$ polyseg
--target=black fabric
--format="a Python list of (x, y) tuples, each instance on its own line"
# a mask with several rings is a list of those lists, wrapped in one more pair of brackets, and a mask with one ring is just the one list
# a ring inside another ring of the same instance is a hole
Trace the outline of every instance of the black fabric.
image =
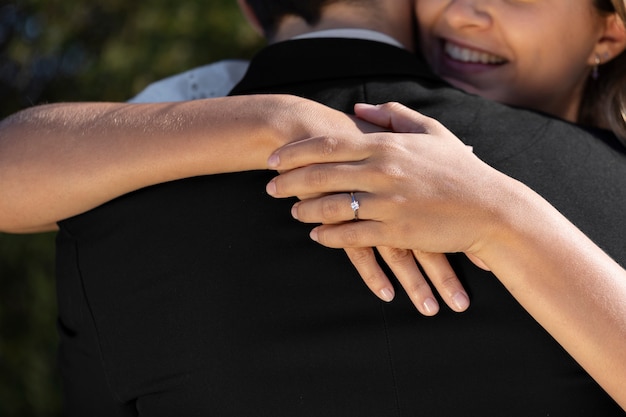
[[(95, 415), (106, 406), (120, 415), (161, 416), (494, 416), (623, 416), (623, 412), (533, 319), (515, 301), (491, 274), (479, 270), (461, 256), (450, 257), (473, 301), (469, 311), (460, 315), (445, 308), (434, 318), (421, 317), (400, 289), (394, 303), (380, 303), (365, 287), (342, 251), (323, 248), (308, 239), (309, 226), (297, 223), (288, 214), (294, 200), (274, 200), (263, 192), (272, 172), (248, 172), (182, 180), (142, 189), (61, 223), (57, 248), (63, 377), (72, 382), (68, 409), (83, 410), (69, 415)], [(367, 41), (322, 39), (284, 42), (267, 48), (253, 60), (249, 72), (232, 93), (287, 92), (318, 100), (348, 112), (356, 102), (400, 101), (442, 121), (488, 163), (534, 187), (620, 262), (626, 263), (626, 159), (623, 152), (577, 127), (527, 111), (517, 111), (454, 90), (428, 73), (420, 60), (399, 48)], [(81, 349), (89, 355), (71, 354)]]

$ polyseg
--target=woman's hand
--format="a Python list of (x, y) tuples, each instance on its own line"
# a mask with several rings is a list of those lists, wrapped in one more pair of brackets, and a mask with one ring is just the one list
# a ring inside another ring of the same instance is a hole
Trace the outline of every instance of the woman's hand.
[[(285, 172), (270, 182), (268, 192), (277, 197), (319, 195), (323, 197), (301, 201), (291, 210), (294, 217), (303, 222), (325, 224), (313, 230), (313, 237), (328, 247), (356, 247), (381, 245), (408, 248), (429, 252), (475, 252), (475, 239), (482, 234), (474, 231), (479, 227), (486, 231), (493, 222), (500, 201), (494, 201), (493, 187), (497, 185), (497, 172), (472, 155), (471, 150), (439, 123), (396, 103), (379, 107), (357, 106), (357, 114), (399, 133), (377, 132), (343, 139), (335, 137), (316, 137), (287, 145), (275, 153), (280, 163), (274, 167)], [(359, 203), (358, 222), (353, 222), (355, 213), (351, 206), (351, 192)]]
[[(311, 237), (325, 246), (340, 248), (366, 248), (376, 246), (386, 260), (405, 259), (407, 252), (380, 248), (409, 248), (421, 263), (431, 280), (446, 302), (456, 311), (465, 310), (469, 302), (466, 294), (442, 253), (467, 252), (479, 266), (486, 267), (472, 253), (476, 250), (477, 238), (488, 231), (492, 223), (490, 201), (491, 194), (485, 192), (496, 172), (473, 155), (470, 149), (439, 123), (396, 103), (376, 107), (361, 105), (355, 108), (358, 117), (404, 134), (381, 132), (343, 138), (332, 136), (316, 137), (285, 146), (270, 156), (270, 167), (286, 171), (268, 184), (268, 193), (277, 197), (319, 195), (323, 197), (301, 201), (292, 210), (293, 216), (303, 222), (324, 224), (312, 230)], [(431, 296), (425, 289), (426, 279), (412, 271), (398, 278), (420, 311), (424, 312)], [(359, 270), (367, 283), (375, 291), (390, 284), (382, 278), (368, 278)], [(358, 221), (354, 221), (351, 192), (359, 203)], [(372, 265), (373, 254), (369, 252), (367, 264)]]

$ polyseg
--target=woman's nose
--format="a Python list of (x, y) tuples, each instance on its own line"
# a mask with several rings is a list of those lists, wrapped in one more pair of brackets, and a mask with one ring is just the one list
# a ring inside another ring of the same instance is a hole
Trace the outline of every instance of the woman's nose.
[(470, 28), (481, 29), (489, 27), (492, 22), (492, 17), (490, 13), (488, 3), (492, 0), (450, 0), (447, 6), (443, 12), (442, 17), (450, 26), (457, 29), (462, 28), (466, 29)]

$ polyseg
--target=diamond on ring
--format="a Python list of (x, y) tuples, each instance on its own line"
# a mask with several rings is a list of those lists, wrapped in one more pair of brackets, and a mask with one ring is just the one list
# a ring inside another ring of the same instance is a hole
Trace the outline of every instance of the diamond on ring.
[(351, 201), (351, 207), (354, 213), (354, 220), (358, 220), (358, 211), (360, 207), (359, 201), (356, 198), (353, 192), (350, 193)]

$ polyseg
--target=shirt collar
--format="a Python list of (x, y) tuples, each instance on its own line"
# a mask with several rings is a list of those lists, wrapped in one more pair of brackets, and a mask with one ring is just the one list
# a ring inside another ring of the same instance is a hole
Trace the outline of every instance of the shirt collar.
[(352, 28), (344, 28), (340, 29), (332, 29), (316, 31), (296, 36), (291, 39), (329, 38), (352, 38), (376, 41), (386, 43), (401, 48), (406, 49), (402, 44), (390, 36), (373, 30)]

